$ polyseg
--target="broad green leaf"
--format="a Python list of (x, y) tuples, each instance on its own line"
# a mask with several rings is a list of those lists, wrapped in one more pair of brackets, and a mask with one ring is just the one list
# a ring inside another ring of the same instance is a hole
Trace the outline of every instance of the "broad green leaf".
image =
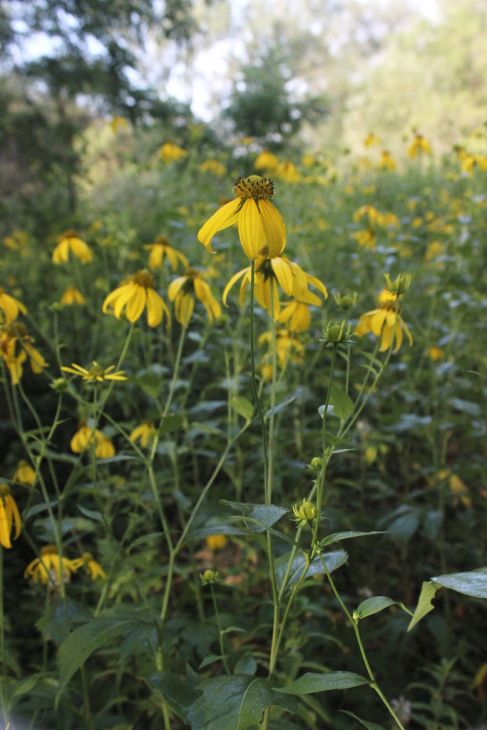
[(98, 522), (103, 523), (103, 518), (100, 512), (96, 510), (92, 510), (77, 504), (77, 508), (83, 516)]
[(221, 500), (222, 504), (239, 513), (239, 516), (231, 517), (232, 523), (236, 520), (241, 520), (248, 531), (253, 532), (261, 532), (271, 527), (289, 511), (287, 508), (273, 505), (233, 502), (226, 500)]
[(417, 605), (410, 623), (407, 630), (409, 631), (423, 618), (435, 608), (432, 602), (439, 587), (433, 583), (428, 581), (423, 582), (421, 591)]
[(431, 578), (431, 581), (440, 587), (447, 588), (468, 596), (487, 599), (487, 568), (481, 568), (474, 571), (443, 575), (437, 577)]
[(340, 541), (357, 538), (373, 535), (384, 534), (384, 531), (370, 531), (366, 532), (358, 531), (344, 531), (331, 534), (319, 542), (323, 546), (329, 545)]
[(184, 416), (179, 414), (167, 414), (159, 428), (159, 434), (163, 435), (176, 430), (180, 428), (184, 421)]
[(240, 658), (237, 662), (234, 669), (234, 674), (243, 674), (252, 676), (256, 674), (257, 668), (257, 662), (253, 657), (249, 655), (245, 655)]
[(205, 668), (205, 667), (220, 661), (226, 656), (224, 655), (219, 655), (211, 654), (209, 655), (203, 659), (198, 668), (200, 669)]
[(196, 700), (197, 694), (193, 686), (188, 685), (187, 679), (169, 673), (162, 672), (149, 675), (151, 676), (144, 678), (151, 690), (161, 696), (167, 703), (177, 717), (186, 722), (188, 709), (192, 703)]
[(64, 599), (59, 599), (50, 605), (36, 623), (36, 627), (42, 634), (45, 639), (52, 641), (58, 645), (66, 639), (73, 627), (88, 622), (92, 619), (92, 614), (87, 608), (68, 597)]
[(336, 383), (332, 383), (330, 393), (330, 403), (333, 407), (335, 415), (342, 421), (347, 419), (352, 413), (354, 409), (354, 403), (348, 394)]
[(278, 414), (288, 407), (291, 403), (295, 401), (297, 396), (293, 395), (284, 400), (272, 407), (267, 410), (264, 415), (265, 419), (269, 419), (270, 417)]
[(192, 730), (256, 730), (259, 726), (264, 710), (270, 706), (277, 706), (289, 712), (294, 712), (295, 705), (282, 698), (270, 688), (267, 680), (246, 675), (235, 675), (227, 677), (223, 676), (205, 680), (199, 684), (198, 689), (203, 693), (188, 709), (187, 720), (191, 725)]
[[(320, 557), (324, 560), (329, 572), (331, 573), (346, 563), (348, 559), (348, 555), (343, 549), (323, 554)], [(300, 552), (295, 555), (288, 577), (287, 588), (291, 587), (295, 583), (299, 580), (306, 566), (306, 558), (304, 554)], [(288, 552), (277, 559), (275, 563), (276, 577), (279, 590), (286, 574), (291, 554), (292, 553)], [(321, 559), (315, 558), (312, 564), (307, 566), (306, 577), (324, 574), (326, 571)]]
[(249, 422), (252, 418), (254, 413), (254, 407), (252, 403), (246, 398), (242, 396), (233, 396), (230, 400), (231, 407), (242, 417)]
[(383, 726), (371, 721), (363, 720), (353, 713), (349, 711), (342, 710), (341, 712), (353, 718), (368, 730), (386, 730)]
[(286, 686), (281, 688), (274, 688), (278, 692), (295, 695), (301, 695), (325, 691), (338, 690), (343, 690), (365, 685), (370, 683), (370, 680), (363, 676), (352, 672), (344, 671), (337, 671), (322, 674), (318, 673), (306, 673), (297, 680)]
[(386, 608), (397, 604), (395, 600), (384, 596), (374, 596), (362, 601), (353, 613), (354, 618), (362, 619), (380, 612)]

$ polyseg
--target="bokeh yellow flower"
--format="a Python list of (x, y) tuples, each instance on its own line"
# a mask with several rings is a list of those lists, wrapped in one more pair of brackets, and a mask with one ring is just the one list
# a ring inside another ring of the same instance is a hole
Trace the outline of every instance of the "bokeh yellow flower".
[(132, 430), (129, 436), (130, 441), (133, 443), (139, 442), (142, 448), (148, 448), (152, 443), (157, 431), (155, 427), (152, 423), (148, 422), (144, 422), (139, 425)]
[(445, 358), (445, 354), (443, 350), (440, 348), (436, 346), (433, 346), (429, 347), (427, 352), (428, 356), (433, 362), (437, 362), (442, 360)]
[(62, 584), (69, 582), (71, 575), (79, 569), (83, 563), (80, 559), (72, 560), (64, 556), (59, 555), (54, 545), (47, 545), (40, 551), (40, 556), (32, 561), (25, 569), (24, 574), (24, 578), (30, 578), (33, 582), (48, 585), (52, 588), (58, 587)]
[(234, 187), (235, 198), (224, 205), (205, 222), (198, 232), (198, 239), (210, 253), (214, 253), (210, 243), (216, 233), (232, 225), (237, 224), (240, 241), (245, 253), (249, 259), (254, 259), (264, 256), (271, 258), (280, 255), (286, 245), (286, 230), (284, 221), (278, 210), (270, 201), (274, 193), (274, 187), (271, 180), (257, 175), (252, 175), (246, 178), (239, 178)]
[(147, 309), (147, 322), (150, 327), (156, 327), (161, 323), (164, 315), (170, 322), (170, 312), (162, 297), (155, 291), (153, 275), (145, 271), (140, 271), (129, 277), (105, 298), (102, 307), (103, 313), (113, 313), (118, 320), (125, 312), (125, 317), (132, 323), (137, 321), (143, 313), (144, 309)]
[(363, 141), (364, 146), (368, 148), (379, 145), (381, 141), (379, 137), (374, 133), (373, 132), (369, 132)]
[(19, 315), (20, 313), (24, 314), (28, 313), (26, 307), (18, 300), (9, 294), (2, 288), (0, 288), (0, 323), (8, 325), (12, 323)]
[(205, 540), (207, 548), (213, 552), (223, 549), (227, 544), (229, 539), (225, 535), (219, 534), (209, 535)]
[(75, 563), (82, 562), (78, 567), (85, 567), (90, 576), (93, 582), (98, 579), (105, 580), (107, 576), (101, 565), (96, 561), (94, 559), (91, 553), (87, 552), (82, 554), (81, 558), (71, 562)]
[(356, 336), (362, 336), (369, 333), (381, 338), (379, 350), (384, 351), (395, 345), (394, 352), (397, 352), (401, 345), (403, 340), (403, 333), (405, 333), (411, 345), (413, 340), (409, 329), (399, 313), (399, 296), (384, 288), (379, 296), (379, 307), (362, 315), (355, 330)]
[(425, 155), (430, 155), (432, 151), (429, 143), (426, 139), (422, 134), (416, 132), (412, 141), (408, 148), (407, 153), (411, 159), (420, 156)]
[(73, 256), (79, 260), (84, 264), (90, 263), (94, 257), (88, 244), (80, 238), (74, 230), (68, 230), (58, 236), (58, 243), (52, 254), (52, 259), (53, 263), (59, 265), (63, 263), (67, 263), (70, 257)]
[(0, 357), (8, 368), (13, 386), (17, 385), (21, 380), (23, 373), (23, 365), (28, 359), (33, 374), (39, 374), (47, 367), (47, 363), (43, 356), (33, 345), (34, 341), (27, 333), (25, 326), (21, 323), (13, 322), (10, 326), (0, 329)]
[(170, 301), (174, 302), (176, 320), (184, 327), (187, 327), (191, 318), (194, 308), (196, 297), (205, 307), (209, 322), (213, 322), (221, 317), (221, 307), (219, 303), (213, 295), (210, 287), (203, 277), (202, 273), (192, 268), (188, 268), (184, 275), (178, 277), (171, 282), (168, 288), (168, 297)]
[(388, 150), (383, 150), (381, 153), (378, 165), (380, 169), (391, 171), (395, 171), (397, 168), (397, 164), (395, 160), (391, 154)]
[(74, 286), (68, 286), (63, 293), (60, 299), (59, 303), (64, 306), (83, 305), (86, 303), (86, 300), (82, 293)]
[(254, 163), (254, 167), (256, 170), (265, 171), (274, 170), (279, 163), (279, 159), (276, 155), (269, 151), (263, 149), (257, 156)]
[(167, 163), (179, 161), (187, 157), (188, 153), (185, 149), (174, 143), (166, 142), (161, 147), (159, 151), (159, 155), (160, 159)]
[(144, 248), (149, 251), (149, 260), (148, 264), (150, 269), (155, 270), (161, 267), (166, 259), (174, 272), (181, 264), (184, 268), (188, 266), (188, 261), (185, 255), (170, 245), (166, 236), (159, 236), (153, 243), (145, 245)]
[(21, 516), (16, 503), (14, 499), (11, 495), (9, 486), (5, 483), (0, 483), (0, 545), (8, 549), (12, 547), (10, 534), (14, 528), (14, 539), (18, 538), (21, 532), (22, 526)]
[(36, 472), (30, 464), (24, 460), (20, 460), (17, 465), (16, 469), (12, 477), (12, 481), (16, 482), (23, 485), (30, 486), (34, 486), (36, 482)]
[(209, 172), (217, 177), (222, 177), (227, 173), (226, 168), (224, 164), (219, 161), (215, 159), (210, 159), (200, 163), (199, 168), (200, 172), (205, 173)]

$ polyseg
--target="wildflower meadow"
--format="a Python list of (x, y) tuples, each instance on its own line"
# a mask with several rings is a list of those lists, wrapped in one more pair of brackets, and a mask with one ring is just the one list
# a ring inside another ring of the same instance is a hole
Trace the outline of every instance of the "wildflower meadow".
[(71, 171), (58, 161), (4, 197), (0, 235), (0, 726), (5, 729), (114, 730), (354, 730), (480, 730), (487, 727), (486, 570), (487, 440), (486, 323), (487, 127), (458, 128), (449, 146), (418, 126), (388, 133), (363, 126), (354, 148), (327, 148), (318, 140), (274, 139), (233, 131), (222, 141), (205, 123), (142, 125), (125, 114), (99, 113), (72, 136), (79, 165)]

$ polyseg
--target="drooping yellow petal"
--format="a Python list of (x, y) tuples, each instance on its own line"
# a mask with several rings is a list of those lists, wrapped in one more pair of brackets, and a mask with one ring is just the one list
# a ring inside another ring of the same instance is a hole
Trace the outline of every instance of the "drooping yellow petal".
[(241, 198), (236, 198), (218, 209), (203, 225), (198, 232), (198, 241), (203, 244), (210, 253), (214, 253), (210, 243), (217, 232), (223, 230), (237, 222), (239, 209), (241, 205)]
[(21, 532), (22, 526), (22, 521), (21, 516), (16, 503), (14, 499), (11, 496), (9, 499), (9, 504), (12, 514), (13, 519), (13, 523), (15, 530), (14, 535), (14, 539), (18, 538)]
[(189, 293), (182, 293), (175, 299), (175, 313), (177, 321), (184, 327), (187, 327), (190, 321), (194, 308), (194, 297)]
[(276, 257), (271, 259), (271, 265), (274, 273), (283, 291), (289, 296), (293, 296), (294, 292), (294, 281), (293, 270), (290, 264), (283, 258)]
[[(382, 329), (381, 340), (379, 351), (383, 352), (389, 349), (393, 341), (394, 336), (395, 332), (395, 326), (390, 326), (385, 322)], [(398, 349), (396, 346), (396, 350)]]
[(263, 250), (266, 246), (266, 237), (262, 222), (262, 218), (259, 212), (259, 209), (255, 200), (250, 198), (245, 200), (238, 216), (238, 230), (240, 241), (245, 253), (249, 259), (255, 259), (260, 256), (262, 256)]
[(147, 300), (147, 322), (150, 327), (156, 327), (161, 323), (164, 315), (164, 313), (169, 320), (169, 312), (162, 298), (155, 290), (149, 288), (146, 290)]
[(261, 199), (258, 204), (261, 215), (262, 225), (264, 230), (268, 248), (268, 257), (273, 258), (280, 255), (284, 249), (286, 244), (286, 227), (283, 218), (278, 210), (269, 200)]
[(226, 285), (223, 294), (222, 300), (224, 305), (227, 306), (227, 298), (230, 291), (237, 281), (250, 271), (249, 267), (247, 267), (238, 272), (232, 276)]
[(136, 285), (134, 294), (128, 302), (126, 308), (126, 314), (127, 318), (130, 322), (134, 322), (138, 320), (142, 314), (147, 300), (147, 291), (144, 287)]
[(371, 329), (374, 335), (380, 336), (382, 329), (387, 317), (387, 312), (383, 310), (375, 310), (375, 312), (371, 313), (371, 317), (370, 321)]
[(10, 539), (10, 524), (4, 502), (4, 499), (0, 497), (0, 543), (3, 547), (8, 548), (12, 547)]
[(174, 301), (176, 297), (188, 279), (188, 277), (184, 276), (179, 276), (170, 283), (168, 288), (167, 295), (170, 301)]

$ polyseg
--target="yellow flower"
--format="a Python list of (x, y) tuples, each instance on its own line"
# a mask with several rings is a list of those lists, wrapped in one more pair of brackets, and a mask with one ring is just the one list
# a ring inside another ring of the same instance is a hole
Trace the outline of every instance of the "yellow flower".
[[(287, 329), (281, 328), (276, 331), (276, 352), (279, 365), (282, 369), (288, 361), (299, 364), (303, 362), (304, 347), (300, 340)], [(263, 358), (262, 375), (265, 380), (270, 380), (272, 376), (272, 353), (271, 351)], [(258, 339), (259, 345), (267, 344), (272, 348), (273, 336), (271, 330), (261, 334)]]
[(147, 448), (151, 445), (156, 434), (156, 429), (153, 424), (148, 422), (144, 422), (132, 430), (129, 436), (130, 441), (133, 443), (139, 441), (142, 448)]
[(315, 504), (303, 498), (302, 503), (298, 503), (292, 506), (293, 517), (300, 527), (304, 527), (313, 523), (319, 513)]
[(443, 350), (440, 348), (436, 346), (431, 346), (428, 350), (428, 357), (434, 362), (440, 361), (444, 359), (445, 355)]
[(370, 205), (363, 205), (355, 211), (353, 216), (353, 220), (357, 222), (361, 220), (365, 217), (368, 217), (369, 222), (374, 225), (375, 224), (381, 224), (382, 220), (382, 214), (374, 206)]
[(28, 335), (25, 326), (20, 323), (14, 322), (8, 327), (0, 331), (0, 357), (5, 363), (9, 371), (13, 386), (19, 383), (23, 373), (23, 365), (28, 358), (31, 368), (34, 374), (40, 374), (45, 367), (47, 367), (47, 363), (41, 354), (33, 345), (34, 340)]
[(216, 233), (232, 225), (237, 224), (240, 241), (245, 253), (249, 259), (254, 259), (264, 256), (271, 258), (278, 256), (284, 249), (286, 242), (286, 230), (284, 221), (280, 213), (269, 200), (274, 195), (274, 188), (271, 180), (257, 175), (238, 179), (234, 187), (234, 192), (237, 197), (224, 205), (205, 222), (198, 232), (198, 239), (210, 253), (214, 253), (210, 243)]
[(40, 551), (40, 557), (32, 561), (27, 567), (24, 572), (24, 578), (30, 578), (36, 583), (49, 584), (50, 587), (58, 587), (63, 583), (69, 582), (71, 575), (84, 563), (80, 559), (72, 560), (58, 554), (56, 547), (53, 545), (47, 545)]
[(428, 244), (425, 255), (425, 261), (429, 262), (440, 256), (444, 254), (445, 250), (445, 245), (439, 241), (433, 241)]
[(159, 156), (164, 162), (169, 163), (175, 161), (179, 161), (187, 157), (188, 153), (187, 151), (176, 144), (167, 142), (162, 145), (159, 151)]
[(396, 343), (394, 352), (397, 352), (401, 345), (403, 340), (403, 332), (406, 333), (410, 344), (412, 345), (413, 339), (409, 329), (402, 318), (399, 313), (399, 303), (398, 296), (385, 289), (383, 289), (379, 296), (379, 307), (366, 313), (360, 317), (358, 324), (355, 331), (356, 336), (362, 336), (370, 332), (381, 339), (379, 351), (383, 352)]
[(69, 367), (63, 366), (61, 369), (66, 372), (79, 376), (86, 382), (92, 383), (94, 382), (117, 381), (126, 381), (127, 377), (123, 371), (116, 371), (114, 364), (104, 368), (95, 361), (93, 361), (90, 368), (86, 369), (74, 363)]
[(371, 132), (369, 132), (363, 141), (364, 146), (368, 148), (369, 147), (376, 146), (380, 144), (380, 139), (375, 133)]
[(283, 310), (279, 313), (278, 321), (287, 325), (291, 331), (302, 332), (309, 330), (311, 323), (311, 315), (308, 303), (298, 301), (296, 298), (284, 306)]
[(81, 239), (77, 235), (74, 230), (69, 230), (58, 236), (58, 243), (52, 254), (52, 262), (57, 265), (68, 262), (71, 255), (80, 260), (84, 264), (91, 262), (93, 258), (92, 252), (88, 245)]
[(184, 276), (178, 277), (171, 282), (168, 288), (168, 296), (169, 300), (174, 302), (176, 319), (183, 327), (187, 327), (191, 318), (194, 309), (195, 297), (202, 303), (206, 310), (209, 321), (213, 322), (221, 317), (221, 307), (218, 301), (214, 298), (210, 287), (204, 279), (202, 274), (194, 269), (188, 268)]
[(102, 311), (107, 314), (113, 310), (114, 316), (119, 320), (125, 309), (125, 317), (132, 323), (140, 318), (145, 308), (147, 308), (147, 322), (150, 327), (155, 327), (160, 324), (164, 316), (170, 322), (170, 313), (162, 297), (155, 291), (153, 278), (151, 274), (145, 271), (139, 271), (128, 278), (106, 297), (102, 306)]
[(470, 508), (472, 505), (471, 499), (469, 495), (469, 489), (459, 476), (455, 474), (449, 469), (442, 469), (434, 475), (431, 481), (432, 486), (439, 486), (443, 483), (446, 482), (452, 495), (453, 504), (457, 505), (460, 503), (465, 507)]
[(397, 164), (391, 154), (388, 150), (383, 150), (381, 153), (380, 159), (378, 164), (379, 168), (386, 170), (393, 171), (397, 170)]
[(208, 549), (214, 552), (215, 551), (223, 549), (228, 543), (228, 539), (225, 535), (215, 534), (216, 535), (211, 535), (206, 538), (205, 542)]
[(129, 128), (129, 124), (126, 118), (120, 116), (116, 116), (111, 119), (110, 124), (111, 129), (114, 134), (116, 134), (120, 131), (122, 131)]
[(150, 251), (149, 258), (149, 268), (155, 270), (161, 267), (164, 261), (167, 259), (173, 271), (177, 269), (179, 265), (186, 267), (188, 266), (188, 261), (185, 255), (172, 247), (169, 243), (168, 239), (164, 236), (159, 236), (155, 242), (144, 246), (146, 250)]
[(10, 295), (2, 288), (0, 288), (0, 311), (2, 318), (4, 324), (9, 325), (18, 317), (19, 313), (26, 314), (27, 309), (21, 302)]
[(363, 229), (352, 233), (352, 238), (362, 247), (371, 250), (375, 248), (376, 244), (376, 235), (374, 231), (370, 229)]
[[(107, 577), (105, 572), (99, 563), (93, 559), (91, 553), (83, 553), (80, 559), (79, 559), (87, 570), (92, 580), (95, 581), (99, 578), (104, 581)], [(77, 564), (77, 560), (72, 562)]]
[(294, 164), (291, 161), (285, 160), (278, 164), (274, 171), (275, 176), (289, 183), (295, 183), (301, 181), (301, 176), (298, 170)]
[(213, 159), (208, 160), (203, 162), (199, 165), (199, 170), (204, 173), (209, 172), (213, 174), (218, 177), (223, 177), (226, 173), (226, 169), (225, 165), (217, 160)]
[(17, 465), (16, 469), (13, 475), (12, 480), (20, 484), (30, 486), (34, 486), (36, 482), (36, 472), (30, 464), (24, 460), (20, 460)]
[(108, 438), (98, 429), (95, 430), (88, 426), (83, 424), (71, 439), (70, 446), (71, 450), (75, 453), (82, 453), (92, 446), (93, 440), (95, 443), (95, 456), (104, 459), (113, 457), (116, 452), (112, 441)]
[(60, 299), (60, 304), (64, 306), (80, 305), (84, 305), (86, 302), (86, 300), (82, 293), (76, 288), (72, 286), (68, 286), (63, 293)]
[(277, 156), (271, 152), (263, 150), (258, 155), (254, 163), (254, 168), (257, 170), (274, 170), (277, 166), (279, 164), (279, 160)]
[(4, 483), (0, 483), (0, 545), (8, 549), (12, 548), (10, 537), (13, 527), (14, 529), (14, 540), (19, 537), (22, 527), (22, 520), (16, 503), (14, 499), (11, 495), (9, 486)]
[(302, 163), (304, 167), (309, 168), (314, 167), (317, 162), (317, 161), (314, 155), (310, 153), (305, 153), (302, 158)]
[(3, 242), (4, 246), (12, 251), (20, 252), (22, 256), (26, 256), (29, 243), (29, 236), (27, 232), (18, 229), (14, 229), (10, 235), (3, 238)]
[(431, 154), (431, 147), (429, 143), (422, 134), (415, 133), (414, 139), (408, 148), (407, 153), (410, 158), (414, 158), (421, 155), (426, 154)]

